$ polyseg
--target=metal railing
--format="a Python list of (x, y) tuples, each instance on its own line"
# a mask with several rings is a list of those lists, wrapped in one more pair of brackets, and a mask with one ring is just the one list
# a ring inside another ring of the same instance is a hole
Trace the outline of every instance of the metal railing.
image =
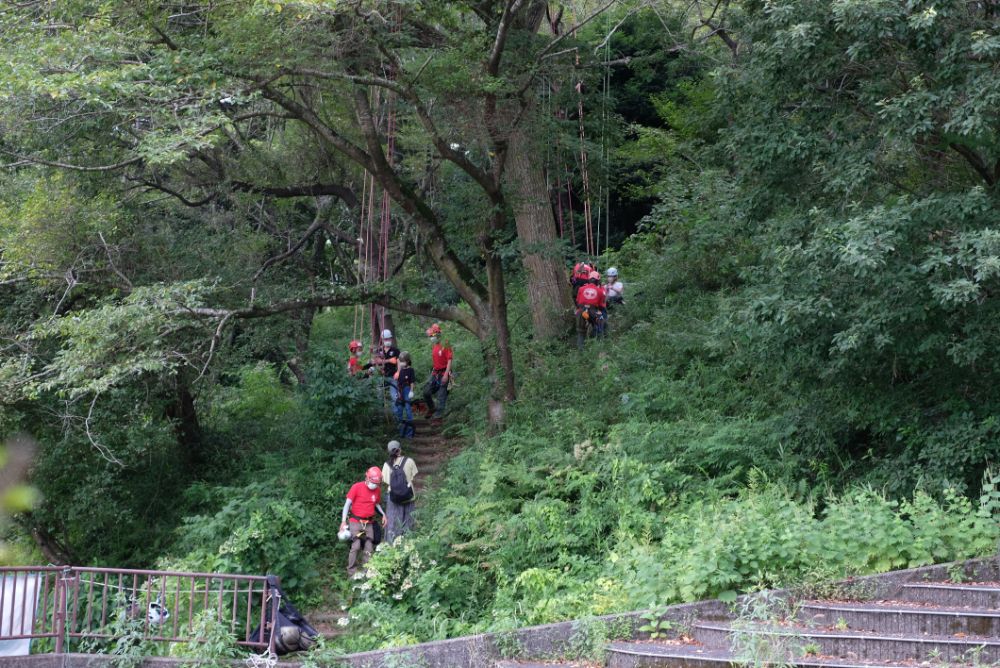
[(201, 615), (208, 614), (231, 630), (237, 645), (274, 654), (274, 621), (280, 602), (280, 591), (263, 576), (79, 567), (0, 567), (0, 640), (51, 639), (54, 653), (63, 653), (86, 640), (112, 639), (125, 621), (130, 624), (130, 630), (145, 640), (171, 642), (196, 642), (196, 623)]

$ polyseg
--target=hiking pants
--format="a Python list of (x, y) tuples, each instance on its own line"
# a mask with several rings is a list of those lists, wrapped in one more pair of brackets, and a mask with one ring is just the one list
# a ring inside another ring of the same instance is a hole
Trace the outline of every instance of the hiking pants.
[[(443, 374), (433, 372), (425, 387), (424, 393), (424, 397), (427, 407), (428, 415), (432, 414), (436, 417), (440, 417), (444, 414), (448, 393), (448, 383), (442, 382)], [(437, 398), (437, 406), (435, 406), (435, 394)]]
[[(364, 524), (354, 519), (349, 519), (349, 531), (354, 536), (348, 557), (347, 570), (349, 577), (353, 577), (359, 569), (364, 567), (374, 550), (374, 526), (372, 522), (379, 520), (375, 519)], [(359, 552), (361, 553), (359, 561)]]
[(399, 435), (403, 438), (410, 438), (415, 435), (415, 428), (413, 420), (412, 407), (412, 402), (413, 392), (412, 387), (405, 387), (405, 394), (394, 401), (393, 407), (397, 422)]
[(390, 499), (386, 499), (387, 507), (386, 509), (388, 517), (385, 541), (391, 544), (395, 538), (404, 534), (413, 528), (413, 509), (415, 504), (412, 500), (402, 504), (396, 504)]

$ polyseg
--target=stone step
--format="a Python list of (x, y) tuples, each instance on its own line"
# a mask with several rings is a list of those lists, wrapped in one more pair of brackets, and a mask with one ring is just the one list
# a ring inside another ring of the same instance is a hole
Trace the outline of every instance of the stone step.
[(593, 662), (565, 661), (530, 661), (498, 660), (493, 664), (495, 668), (551, 668), (555, 667), (572, 668), (589, 668), (601, 665)]
[(890, 601), (871, 602), (867, 604), (812, 601), (801, 604), (797, 617), (803, 624), (837, 630), (849, 630), (895, 634), (950, 636), (961, 633), (968, 635), (988, 637), (1000, 637), (1000, 610), (951, 607), (934, 607), (910, 603)]
[(896, 597), (902, 600), (920, 603), (927, 603), (942, 606), (967, 606), (982, 609), (1000, 609), (1000, 586), (990, 583), (965, 583), (961, 584), (928, 582), (926, 583), (908, 583), (903, 585)]
[[(815, 648), (817, 654), (850, 659), (886, 662), (919, 661), (930, 659), (949, 661), (957, 661), (974, 657), (981, 663), (994, 663), (1000, 661), (1000, 638), (973, 636), (918, 636), (882, 633), (868, 633), (853, 631), (828, 631), (790, 625), (777, 627), (758, 627), (754, 635), (774, 647), (785, 645), (790, 649)], [(696, 623), (692, 628), (694, 640), (709, 647), (728, 648), (731, 644), (732, 629), (730, 623)]]
[[(607, 647), (607, 668), (726, 668), (733, 666), (759, 667), (762, 663), (736, 657), (733, 653), (725, 649), (709, 648), (696, 644), (671, 644), (650, 641), (646, 642), (616, 642)], [(941, 664), (928, 660), (917, 662), (878, 662), (822, 656), (791, 657), (779, 662), (782, 668), (808, 667), (827, 668), (915, 668), (919, 666), (940, 666)]]

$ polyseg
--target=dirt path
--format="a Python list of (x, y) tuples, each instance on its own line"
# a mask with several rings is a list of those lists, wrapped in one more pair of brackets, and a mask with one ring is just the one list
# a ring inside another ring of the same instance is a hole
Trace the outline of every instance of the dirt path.
[[(416, 434), (413, 438), (402, 441), (404, 456), (411, 457), (417, 465), (419, 472), (414, 484), (418, 505), (424, 495), (438, 484), (442, 473), (449, 460), (462, 450), (463, 443), (459, 438), (445, 434), (446, 426), (439, 420), (416, 419)], [(340, 610), (339, 604), (306, 612), (306, 619), (326, 638), (332, 638), (346, 632), (346, 628), (338, 624), (338, 620), (347, 616), (347, 612)]]

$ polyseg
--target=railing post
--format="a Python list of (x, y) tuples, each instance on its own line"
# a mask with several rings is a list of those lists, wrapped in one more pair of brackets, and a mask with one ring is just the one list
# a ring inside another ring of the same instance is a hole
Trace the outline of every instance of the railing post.
[(277, 588), (271, 589), (269, 581), (266, 585), (270, 591), (271, 603), (271, 610), (270, 623), (271, 625), (268, 646), (268, 656), (275, 656), (275, 636), (279, 629), (277, 616), (280, 604), (281, 594), (280, 589)]
[(72, 567), (68, 566), (61, 571), (59, 576), (56, 580), (55, 605), (54, 618), (53, 622), (55, 635), (55, 653), (60, 654), (64, 652), (64, 640), (66, 619), (67, 593), (67, 584), (70, 580), (73, 571)]

